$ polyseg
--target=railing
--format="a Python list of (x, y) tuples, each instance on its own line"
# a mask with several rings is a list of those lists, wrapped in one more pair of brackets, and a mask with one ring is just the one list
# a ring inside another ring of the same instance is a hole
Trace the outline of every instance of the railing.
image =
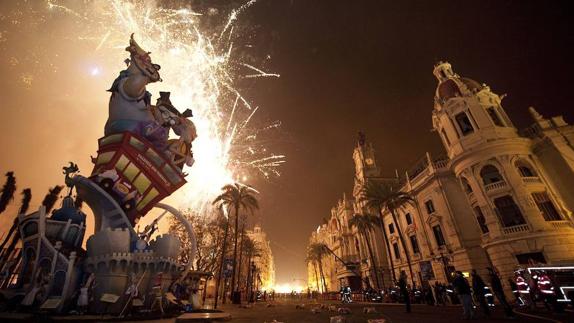
[(572, 225), (570, 221), (566, 220), (561, 220), (559, 221), (552, 221), (550, 222), (553, 227), (557, 229), (567, 228), (568, 227), (572, 227)]
[(503, 228), (504, 233), (507, 234), (512, 234), (517, 233), (526, 232), (530, 231), (530, 228), (528, 224), (520, 224), (522, 225), (517, 225)]
[(493, 190), (495, 190), (503, 188), (507, 186), (507, 183), (504, 181), (500, 181), (498, 182), (492, 183), (485, 185), (485, 189), (487, 192)]
[(468, 198), (471, 202), (474, 201), (475, 201), (475, 196), (474, 192), (471, 192), (467, 193)]
[(541, 181), (539, 177), (535, 176), (531, 177), (522, 177), (522, 181), (526, 184), (536, 184), (541, 183)]
[(446, 168), (448, 165), (449, 160), (447, 159), (439, 159), (434, 161), (434, 166), (437, 170), (438, 169)]

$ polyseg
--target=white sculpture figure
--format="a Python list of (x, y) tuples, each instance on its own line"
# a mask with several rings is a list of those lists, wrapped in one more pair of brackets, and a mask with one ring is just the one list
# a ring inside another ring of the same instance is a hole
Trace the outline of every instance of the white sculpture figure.
[(158, 272), (154, 280), (154, 284), (152, 287), (151, 291), (153, 299), (153, 301), (150, 307), (151, 312), (152, 311), (154, 310), (156, 306), (158, 306), (160, 311), (163, 315), (164, 311), (163, 306), (163, 292), (162, 288), (163, 284), (163, 274), (162, 272)]
[(151, 62), (150, 53), (143, 50), (135, 41), (132, 34), (129, 45), (126, 49), (130, 54), (130, 59), (126, 60), (128, 64), (128, 68), (120, 73), (108, 91), (112, 92), (109, 103), (109, 116), (105, 126), (105, 135), (109, 135), (114, 133), (131, 132), (139, 135), (145, 138), (153, 144), (162, 152), (167, 146), (168, 130), (157, 123), (151, 110), (151, 94), (146, 91), (146, 85), (161, 80), (159, 73), (160, 66)]
[(88, 307), (89, 297), (88, 292), (89, 288), (84, 285), (84, 286), (80, 288), (80, 293), (77, 302), (78, 313), (83, 314), (86, 312), (87, 305)]
[(192, 143), (197, 137), (196, 127), (192, 121), (188, 119), (193, 116), (192, 111), (188, 109), (181, 113), (175, 108), (171, 102), (169, 92), (160, 92), (160, 97), (157, 101), (156, 106), (152, 106), (152, 112), (157, 122), (165, 127), (173, 129), (174, 133), (180, 137), (177, 139), (169, 140), (166, 153), (172, 162), (181, 169), (184, 164), (191, 167), (194, 163), (192, 150), (191, 152)]

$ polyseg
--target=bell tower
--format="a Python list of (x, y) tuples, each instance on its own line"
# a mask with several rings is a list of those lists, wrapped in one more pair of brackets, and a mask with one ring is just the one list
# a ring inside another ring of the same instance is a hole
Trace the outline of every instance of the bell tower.
[(359, 181), (364, 181), (365, 178), (372, 177), (376, 177), (380, 176), (380, 170), (376, 164), (375, 153), (371, 143), (367, 142), (365, 134), (363, 132), (359, 132), (356, 146), (354, 150), (353, 157), (355, 164), (355, 178), (361, 180)]

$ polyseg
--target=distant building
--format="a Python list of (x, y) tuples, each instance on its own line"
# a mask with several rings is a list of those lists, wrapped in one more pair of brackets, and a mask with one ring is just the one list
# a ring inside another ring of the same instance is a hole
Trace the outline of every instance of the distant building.
[[(428, 153), (403, 176), (394, 178), (381, 178), (381, 169), (377, 164), (373, 147), (362, 135), (353, 152), (356, 171), (353, 198), (344, 197), (331, 212), (331, 217), (312, 234), (310, 242), (324, 242), (341, 258), (357, 264), (361, 270), (350, 272), (331, 258), (324, 262), (324, 272), (332, 286), (328, 286), (328, 290), (338, 290), (340, 285), (359, 280), (374, 287), (375, 275), (388, 287), (394, 273), (396, 277), (404, 270), (411, 284), (420, 286), (421, 282), (448, 281), (451, 271), (458, 270), (465, 272), (475, 269), (484, 274), (486, 267), (495, 267), (504, 278), (510, 277), (516, 267), (534, 263), (549, 264), (574, 263), (574, 225), (572, 214), (574, 207), (574, 126), (567, 124), (561, 116), (546, 119), (533, 108), (528, 109), (535, 123), (519, 133), (501, 105), (502, 97), (492, 92), (488, 86), (458, 75), (453, 72), (450, 64), (441, 62), (433, 69), (438, 82), (432, 115), (433, 126), (440, 137), (447, 153), (444, 158), (433, 158)], [(353, 213), (377, 213), (367, 209), (360, 200), (361, 189), (368, 181), (391, 181), (413, 196), (416, 203), (405, 207), (398, 213), (398, 228), (388, 213), (383, 215), (383, 226), (390, 242), (386, 246), (379, 227), (370, 239), (376, 251), (377, 264), (370, 264), (363, 239), (347, 225)], [(309, 266), (309, 287), (316, 289), (313, 266)], [(408, 251), (415, 281), (410, 278), (406, 255)], [(399, 241), (398, 232), (403, 234), (406, 250)]]
[(268, 240), (265, 232), (263, 232), (260, 226), (256, 225), (253, 230), (247, 230), (247, 236), (254, 241), (256, 246), (259, 250), (258, 254), (253, 260), (260, 279), (259, 286), (261, 290), (267, 290), (272, 289), (275, 284), (275, 267), (273, 255), (271, 249), (269, 240)]

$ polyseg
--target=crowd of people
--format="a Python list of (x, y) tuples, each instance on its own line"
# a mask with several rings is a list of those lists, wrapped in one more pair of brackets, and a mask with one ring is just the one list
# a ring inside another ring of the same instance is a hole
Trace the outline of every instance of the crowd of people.
[(508, 279), (508, 286), (512, 289), (515, 299), (511, 302), (506, 297), (501, 279), (498, 273), (493, 268), (487, 268), (487, 274), (483, 279), (476, 270), (472, 270), (468, 278), (460, 271), (453, 272), (449, 283), (445, 284), (437, 281), (432, 286), (427, 282), (420, 287), (415, 286), (411, 288), (407, 283), (406, 276), (403, 272), (395, 286), (379, 292), (369, 287), (364, 293), (364, 301), (398, 302), (404, 303), (407, 312), (411, 311), (411, 304), (426, 304), (436, 306), (444, 306), (448, 304), (462, 304), (463, 318), (468, 319), (475, 318), (477, 309), (485, 317), (489, 317), (496, 301), (498, 306), (502, 307), (507, 318), (515, 318), (513, 306), (522, 307), (533, 309), (537, 307), (536, 303), (542, 303), (548, 311), (560, 312), (564, 311), (564, 304), (557, 301), (561, 298), (560, 289), (556, 287), (550, 275), (542, 270), (534, 271), (530, 273), (522, 268), (515, 271), (514, 277)]

